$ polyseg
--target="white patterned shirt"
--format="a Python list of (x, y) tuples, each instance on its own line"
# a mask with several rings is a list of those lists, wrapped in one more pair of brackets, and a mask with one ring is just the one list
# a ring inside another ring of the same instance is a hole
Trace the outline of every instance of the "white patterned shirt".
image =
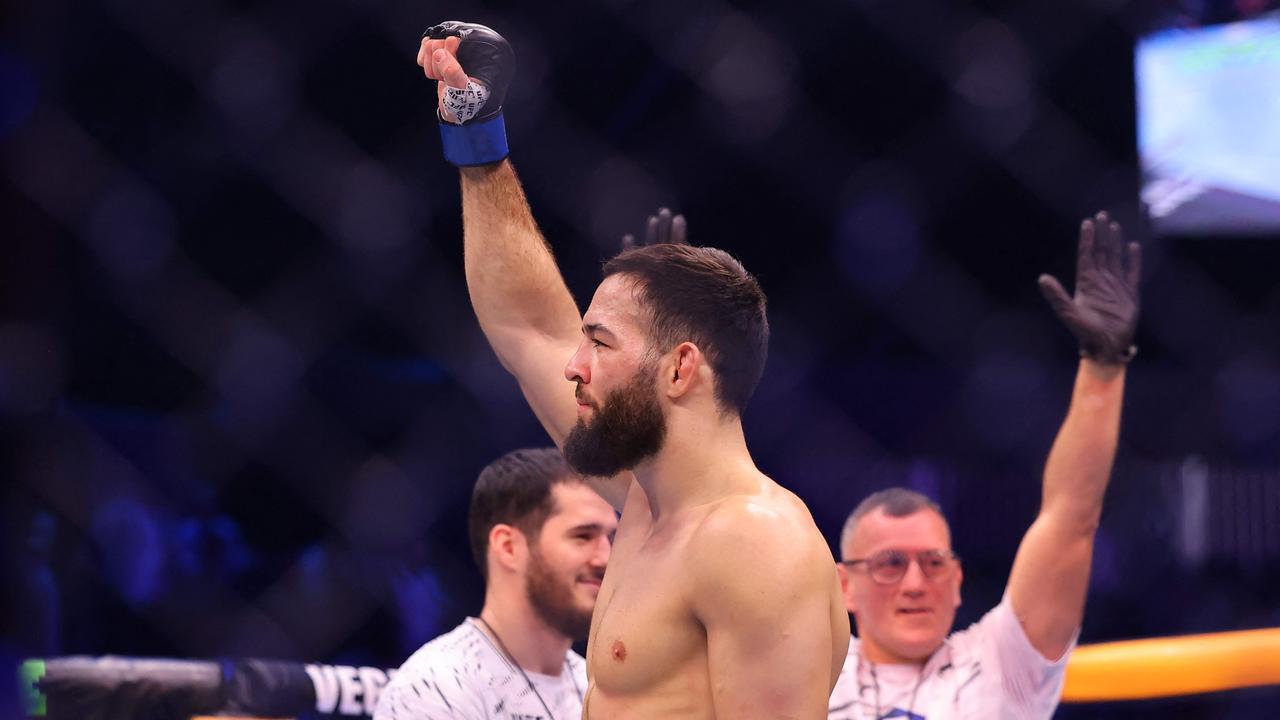
[(556, 677), (525, 670), (524, 676), (472, 619), (467, 619), (453, 630), (430, 641), (409, 657), (381, 693), (373, 718), (377, 720), (578, 720), (582, 713), (582, 697), (586, 687), (585, 660), (572, 651), (567, 652), (562, 672)]
[(1000, 604), (967, 629), (952, 634), (921, 668), (914, 665), (873, 664), (861, 657), (859, 639), (851, 638), (847, 659), (830, 698), (829, 720), (877, 720), (881, 718), (900, 718), (904, 720), (1039, 720), (1051, 717), (1060, 700), (1067, 661), (1076, 639), (1056, 662), (1048, 661), (1032, 646), (1005, 595)]

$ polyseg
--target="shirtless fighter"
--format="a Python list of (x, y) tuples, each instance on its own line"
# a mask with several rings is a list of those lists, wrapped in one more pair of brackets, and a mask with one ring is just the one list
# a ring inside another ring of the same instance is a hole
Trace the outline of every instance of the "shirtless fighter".
[[(437, 84), (445, 156), (461, 169), (466, 279), (479, 323), (504, 366), (515, 376), (536, 415), (577, 471), (593, 478), (600, 494), (622, 513), (609, 566), (593, 616), (587, 655), (589, 683), (583, 717), (613, 720), (632, 718), (825, 718), (829, 694), (846, 654), (849, 626), (830, 552), (803, 502), (756, 469), (746, 447), (740, 416), (763, 371), (768, 335), (764, 296), (754, 278), (726, 252), (663, 241), (629, 250), (610, 260), (585, 316), (580, 314), (535, 223), (507, 154), (500, 106), (515, 63), (503, 38), (484, 26), (449, 22), (427, 29), (417, 61)], [(684, 224), (666, 213), (649, 224), (653, 240), (682, 239)]]

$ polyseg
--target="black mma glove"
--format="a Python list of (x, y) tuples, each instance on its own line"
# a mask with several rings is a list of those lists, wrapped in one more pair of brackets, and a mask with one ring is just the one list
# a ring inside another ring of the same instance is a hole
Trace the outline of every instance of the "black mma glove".
[(483, 25), (454, 21), (448, 21), (425, 29), (423, 39), (442, 40), (453, 36), (461, 39), (454, 57), (469, 77), (465, 88), (457, 88), (446, 84), (441, 102), (458, 120), (457, 124), (440, 117), (440, 127), (446, 160), (460, 167), (482, 165), (499, 162), (509, 154), (502, 112), (503, 101), (515, 69), (515, 58), (511, 47), (501, 35)]

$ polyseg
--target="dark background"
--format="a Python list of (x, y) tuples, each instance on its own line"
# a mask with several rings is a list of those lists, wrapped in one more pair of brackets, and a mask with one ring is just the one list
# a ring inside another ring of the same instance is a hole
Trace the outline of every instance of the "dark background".
[[(693, 242), (727, 248), (758, 276), (770, 298), (773, 341), (766, 376), (744, 419), (759, 466), (805, 498), (833, 545), (845, 515), (867, 492), (897, 483), (930, 492), (947, 510), (966, 569), (964, 625), (998, 602), (1018, 541), (1036, 512), (1043, 461), (1069, 399), (1076, 348), (1037, 293), (1035, 277), (1049, 271), (1070, 284), (1079, 219), (1105, 207), (1146, 247), (1140, 351), (1130, 373), (1122, 445), (1099, 536), (1082, 642), (1280, 626), (1280, 284), (1280, 242), (1270, 237), (1148, 237), (1139, 207), (1131, 58), (1135, 37), (1157, 28), (1228, 20), (1274, 8), (1273, 2), (851, 0), (825, 3), (632, 2), (494, 3), (50, 0), (5, 6), (0, 37), (0, 248), (0, 405), (6, 456), (4, 502), (6, 657), (107, 653), (180, 657), (254, 656), (391, 666), (480, 606), (481, 584), (465, 546), (465, 502), (479, 468), (507, 450), (548, 442), (478, 330), (464, 293), (456, 172), (440, 159), (432, 87), (413, 62), (421, 28), (450, 17), (492, 24), (513, 43), (521, 65), (506, 107), (512, 151), (537, 216), (581, 305), (591, 298), (601, 261), (660, 204), (687, 214)], [(1273, 687), (1161, 702), (1062, 708), (1058, 717), (1275, 717)]]

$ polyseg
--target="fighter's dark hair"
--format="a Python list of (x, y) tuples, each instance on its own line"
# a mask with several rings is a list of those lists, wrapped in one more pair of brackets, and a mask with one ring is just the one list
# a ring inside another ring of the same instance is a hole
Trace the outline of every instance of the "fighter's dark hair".
[(741, 414), (758, 384), (764, 369), (768, 350), (769, 328), (766, 313), (766, 298), (757, 281), (739, 262), (725, 251), (714, 248), (672, 244), (657, 244), (626, 250), (607, 262), (602, 270), (605, 277), (623, 273), (635, 279), (637, 296), (648, 317), (650, 342), (657, 353), (665, 353), (683, 341), (691, 342), (701, 350), (714, 373), (714, 395), (720, 410)]

